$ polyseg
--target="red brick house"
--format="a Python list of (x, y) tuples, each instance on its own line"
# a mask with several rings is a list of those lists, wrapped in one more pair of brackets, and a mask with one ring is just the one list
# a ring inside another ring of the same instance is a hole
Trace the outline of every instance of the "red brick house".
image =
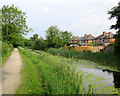
[(113, 38), (114, 36), (115, 35), (111, 32), (105, 33), (107, 32), (102, 32), (104, 33), (100, 35), (95, 38), (95, 42), (99, 45), (104, 45), (102, 44), (109, 43), (107, 44), (111, 43), (114, 43), (115, 42), (115, 38)]
[(79, 43), (81, 45), (90, 45), (90, 43), (95, 41), (95, 37), (90, 34), (89, 35), (85, 34), (84, 36), (80, 38)]
[(77, 36), (73, 36), (71, 40), (71, 43), (75, 43), (74, 42), (78, 43), (79, 46), (84, 45), (91, 45), (91, 42), (95, 42), (99, 45), (103, 45), (107, 44), (108, 45), (110, 43), (114, 43), (115, 41), (114, 37), (113, 39), (114, 35), (112, 32), (105, 33), (107, 32), (102, 32), (104, 33), (100, 35), (96, 37), (95, 37), (90, 34), (88, 35), (86, 34), (82, 37)]

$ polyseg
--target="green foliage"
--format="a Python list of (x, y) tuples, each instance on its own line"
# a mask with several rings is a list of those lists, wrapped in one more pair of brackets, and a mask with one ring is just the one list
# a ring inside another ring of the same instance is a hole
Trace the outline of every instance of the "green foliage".
[[(20, 90), (22, 90), (21, 92), (28, 94), (30, 94), (29, 91), (30, 90), (31, 90), (31, 94), (39, 94), (41, 91), (38, 93), (39, 92), (34, 90), (37, 90), (36, 87), (40, 89), (41, 88), (43, 94), (85, 94), (85, 91), (83, 87), (82, 86), (81, 78), (77, 73), (76, 75), (74, 70), (71, 70), (70, 66), (61, 62), (57, 62), (60, 60), (55, 56), (53, 56), (41, 51), (36, 51), (40, 53), (40, 55), (39, 55), (33, 52), (29, 51), (26, 49), (19, 48), (20, 52), (25, 64), (24, 67), (25, 68), (21, 71), (24, 73), (23, 76), (22, 81), (23, 81), (25, 81), (24, 83), (22, 82), (22, 86), (21, 84), (17, 92), (20, 93), (19, 89)], [(36, 80), (34, 82), (34, 74), (39, 77), (39, 79), (37, 78), (35, 76)], [(38, 82), (38, 84), (35, 84), (35, 82)], [(26, 66), (28, 67), (30, 68), (26, 68)], [(32, 71), (32, 67), (34, 68)], [(27, 75), (30, 74), (31, 72), (31, 75)], [(27, 79), (31, 79), (29, 80), (27, 80)], [(30, 67), (29, 65), (30, 62)], [(35, 85), (33, 85), (34, 83)], [(34, 88), (32, 87), (34, 86)], [(39, 83), (38, 81), (39, 80)]]
[(38, 34), (33, 34), (33, 37), (29, 37), (31, 38), (28, 40), (34, 41), (38, 39)]
[(96, 42), (91, 42), (91, 44), (90, 42), (91, 46), (98, 46)]
[(0, 8), (0, 42), (2, 39), (2, 15), (1, 17), (2, 13), (2, 10)]
[(59, 37), (60, 33), (60, 32), (58, 28), (56, 27), (58, 26), (51, 26), (47, 29), (46, 34), (46, 39), (48, 43), (48, 47), (55, 47), (53, 48), (58, 47), (62, 46), (61, 45), (60, 35)]
[[(22, 70), (21, 71), (22, 78), (21, 83), (16, 93), (19, 94), (41, 94), (42, 92), (42, 88), (41, 87), (42, 85), (40, 79), (38, 75), (38, 70), (37, 72), (36, 67), (31, 60), (31, 59), (26, 56), (26, 55), (30, 55), (25, 53), (27, 52), (25, 52), (21, 50), (19, 50), (20, 54), (22, 57), (23, 63), (24, 61), (24, 66)], [(33, 58), (32, 56), (31, 58)]]
[[(13, 45), (12, 44), (8, 44), (4, 42), (0, 42), (0, 57), (2, 57), (2, 62), (0, 62), (1, 63), (4, 63), (8, 57), (9, 57), (13, 50)], [(1, 67), (2, 64), (0, 64)]]
[(83, 59), (93, 61), (99, 63), (101, 65), (110, 66), (114, 68), (118, 68), (116, 69), (120, 70), (120, 66), (119, 63), (120, 65), (119, 61), (120, 62), (119, 58), (114, 55), (115, 54), (108, 52), (110, 53), (105, 52), (105, 53), (100, 52), (92, 53), (90, 51), (84, 52), (72, 51), (68, 50), (70, 51), (61, 50), (52, 48), (51, 48), (46, 51), (54, 55), (58, 55), (68, 58)]
[(27, 32), (28, 32), (32, 29), (28, 29), (27, 25), (26, 24), (26, 18), (25, 13), (20, 10), (18, 10), (18, 8), (13, 5), (12, 6), (4, 5), (2, 8), (2, 41), (5, 42), (10, 43), (14, 46), (21, 45), (24, 43), (21, 41), (23, 39), (22, 34), (27, 34)]
[(108, 11), (108, 14), (110, 14), (110, 18), (108, 19), (116, 18), (117, 19), (116, 24), (111, 26), (111, 29), (115, 29), (119, 31), (116, 32), (115, 39), (115, 54), (117, 54), (119, 58), (120, 54), (120, 3), (119, 1), (118, 6), (113, 7), (112, 9)]
[(13, 45), (5, 43), (6, 42), (2, 42), (2, 57), (4, 57), (11, 49), (12, 47), (13, 49)]
[(64, 45), (68, 45), (70, 42), (70, 41), (72, 34), (71, 32), (66, 31), (62, 32), (61, 30), (62, 36), (61, 35), (62, 41), (63, 46)]
[(38, 50), (43, 50), (47, 47), (47, 43), (42, 37), (40, 38), (35, 41), (34, 41), (33, 45), (33, 49)]
[(32, 42), (33, 43), (31, 40), (25, 39), (25, 43), (24, 41), (25, 46), (29, 46), (28, 47), (32, 46)]
[(46, 39), (48, 43), (48, 47), (59, 48), (60, 47), (68, 44), (72, 35), (71, 32), (65, 31), (61, 31), (56, 27), (58, 26), (51, 26), (47, 29), (46, 34)]

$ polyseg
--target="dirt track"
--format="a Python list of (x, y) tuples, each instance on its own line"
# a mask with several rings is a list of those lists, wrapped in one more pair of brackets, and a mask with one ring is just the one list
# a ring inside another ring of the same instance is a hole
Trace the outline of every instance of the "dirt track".
[(3, 65), (2, 70), (2, 94), (15, 94), (17, 89), (18, 88), (20, 84), (20, 80), (21, 76), (20, 75), (20, 71), (22, 67), (22, 60), (17, 48), (15, 48), (12, 53), (11, 55), (5, 64)]

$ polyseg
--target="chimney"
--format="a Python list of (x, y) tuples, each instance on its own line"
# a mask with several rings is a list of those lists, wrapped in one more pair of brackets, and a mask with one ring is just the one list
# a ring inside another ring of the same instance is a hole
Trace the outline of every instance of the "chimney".
[(89, 36), (92, 36), (92, 34), (89, 34)]
[(109, 32), (109, 35), (111, 39), (112, 33), (113, 32)]
[(75, 38), (74, 34), (72, 38)]
[(87, 34), (85, 34), (84, 37), (87, 37)]
[(103, 33), (104, 37), (106, 34), (105, 30)]

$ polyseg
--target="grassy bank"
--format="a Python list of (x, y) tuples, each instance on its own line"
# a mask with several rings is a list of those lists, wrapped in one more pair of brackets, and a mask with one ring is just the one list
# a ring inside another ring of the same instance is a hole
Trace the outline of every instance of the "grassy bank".
[(120, 62), (119, 58), (118, 58), (112, 53), (104, 53), (96, 52), (98, 53), (85, 52), (71, 51), (70, 50), (68, 51), (56, 49), (51, 48), (46, 51), (54, 55), (59, 55), (67, 58), (82, 59), (93, 61), (100, 64), (101, 65), (112, 67), (118, 70), (120, 70), (120, 66), (119, 63), (120, 65), (119, 61)]
[(74, 69), (70, 70), (70, 66), (67, 65), (69, 64), (60, 63), (59, 61), (60, 57), (53, 56), (41, 51), (40, 52), (39, 54), (34, 53), (27, 49), (19, 48), (19, 51), (22, 57), (24, 64), (24, 66), (21, 72), (22, 76), (22, 81), (20, 86), (17, 91), (17, 93), (30, 94), (65, 94), (79, 94), (92, 93), (90, 88), (88, 86), (88, 90), (84, 90), (83, 86), (82, 85), (82, 77), (79, 75), (77, 73), (76, 75)]
[(8, 44), (4, 42), (0, 42), (0, 54), (1, 56), (0, 57), (2, 57), (0, 65), (1, 67), (2, 65), (8, 58), (11, 54), (13, 50), (13, 46), (10, 44)]

